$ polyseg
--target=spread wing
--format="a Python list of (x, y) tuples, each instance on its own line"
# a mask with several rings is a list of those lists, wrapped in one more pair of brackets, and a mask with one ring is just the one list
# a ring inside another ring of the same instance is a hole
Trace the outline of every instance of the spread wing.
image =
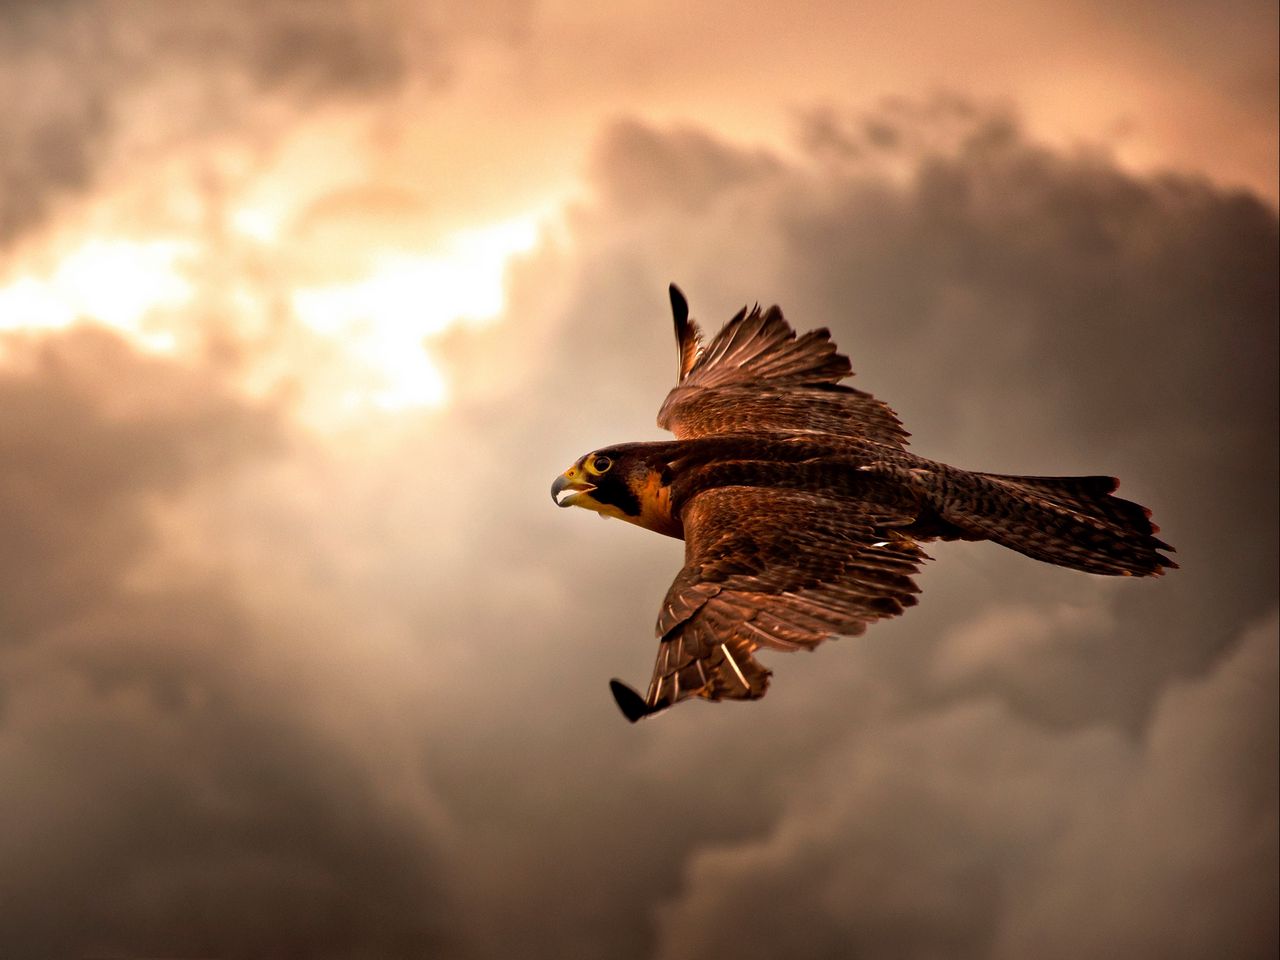
[(760, 646), (781, 650), (811, 649), (831, 635), (859, 635), (874, 621), (896, 615), (915, 603), (918, 589), (911, 578), (926, 556), (915, 542), (892, 528), (911, 518), (854, 500), (772, 488), (729, 486), (710, 489), (693, 497), (683, 510), (687, 561), (669, 590), (656, 626), (660, 644), (651, 683), (644, 698), (616, 680), (612, 685), (620, 707), (632, 722), (692, 697), (711, 700), (760, 698), (767, 690), (770, 672), (755, 660), (754, 653)]
[(740, 312), (704, 347), (697, 323), (689, 319), (687, 303), (673, 284), (671, 294), (679, 358), (679, 380), (660, 408), (657, 424), (683, 440), (732, 432), (824, 433), (904, 446), (908, 436), (892, 408), (867, 393), (839, 383), (853, 374), (848, 358), (838, 352), (825, 327), (797, 336), (777, 306)]

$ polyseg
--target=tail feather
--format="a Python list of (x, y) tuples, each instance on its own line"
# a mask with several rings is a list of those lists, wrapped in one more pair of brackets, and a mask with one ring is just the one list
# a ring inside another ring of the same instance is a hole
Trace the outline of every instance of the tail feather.
[[(1111, 477), (1032, 477), (971, 473), (971, 482), (951, 486), (949, 501), (941, 512), (944, 518), (962, 528), (1038, 560), (1092, 573), (1108, 575), (1154, 576), (1178, 565), (1159, 551), (1173, 552), (1173, 547), (1154, 535), (1160, 530), (1150, 519), (1150, 509), (1113, 495), (1119, 481)], [(970, 495), (955, 500), (956, 494), (964, 491)]]

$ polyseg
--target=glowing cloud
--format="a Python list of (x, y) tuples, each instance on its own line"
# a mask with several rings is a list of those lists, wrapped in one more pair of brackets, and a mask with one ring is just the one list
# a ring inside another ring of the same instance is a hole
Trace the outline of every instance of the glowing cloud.
[(27, 272), (0, 288), (0, 331), (61, 329), (83, 321), (97, 322), (121, 332), (146, 350), (168, 352), (175, 348), (173, 332), (147, 322), (149, 316), (156, 310), (181, 304), (192, 296), (192, 286), (183, 274), (182, 260), (194, 250), (192, 244), (175, 241), (140, 242), (116, 238), (98, 238), (89, 240), (61, 259), (53, 270), (42, 275)]
[(345, 393), (344, 407), (368, 405), (385, 410), (441, 405), (446, 398), (445, 381), (428, 356), (423, 341), (459, 322), (482, 322), (496, 317), (504, 306), (504, 272), (510, 258), (533, 248), (538, 236), (537, 220), (523, 216), (483, 228), (458, 232), (437, 250), (426, 254), (394, 253), (376, 258), (371, 272), (357, 281), (300, 288), (292, 294), (292, 306), (299, 320), (311, 331), (342, 343), (344, 352), (370, 375), (371, 385)]
[[(273, 276), (272, 288), (237, 287), (225, 290), (240, 321), (269, 312), (269, 302), (280, 296), (292, 306), (298, 336), (286, 337), (262, 348), (242, 371), (241, 387), (253, 395), (270, 391), (281, 378), (298, 378), (300, 414), (316, 426), (369, 411), (396, 411), (443, 406), (447, 398), (445, 378), (429, 356), (424, 341), (458, 323), (481, 323), (500, 315), (505, 301), (504, 274), (510, 258), (533, 248), (539, 236), (539, 218), (530, 214), (479, 228), (454, 232), (432, 250), (390, 249), (372, 256), (362, 276), (342, 283), (301, 284), (286, 270)], [(99, 236), (83, 241), (43, 270), (26, 263), (15, 268), (0, 288), (0, 332), (60, 330), (83, 322), (108, 326), (148, 352), (176, 353), (201, 342), (188, 308), (197, 306), (202, 294), (198, 282), (202, 246), (196, 239), (147, 241)], [(233, 226), (259, 242), (277, 247), (278, 218), (274, 212), (245, 207), (235, 214)]]

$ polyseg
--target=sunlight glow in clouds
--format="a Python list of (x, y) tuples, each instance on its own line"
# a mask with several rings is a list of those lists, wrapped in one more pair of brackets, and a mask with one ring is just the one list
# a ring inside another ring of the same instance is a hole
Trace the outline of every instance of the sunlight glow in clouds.
[[(271, 288), (233, 290), (234, 315), (226, 318), (230, 332), (249, 317), (266, 314), (276, 297), (291, 305), (299, 333), (311, 338), (332, 361), (316, 367), (314, 351), (296, 338), (286, 338), (259, 357), (260, 371), (246, 371), (242, 387), (252, 394), (268, 390), (283, 369), (303, 386), (303, 416), (319, 425), (331, 416), (348, 417), (372, 410), (389, 412), (442, 406), (447, 400), (445, 378), (428, 354), (424, 341), (458, 323), (488, 322), (500, 314), (505, 303), (504, 272), (511, 258), (534, 248), (539, 236), (539, 216), (527, 214), (483, 227), (455, 232), (430, 250), (389, 249), (373, 257), (364, 275), (347, 282), (300, 285), (285, 272), (273, 275)], [(195, 239), (140, 241), (108, 237), (88, 238), (47, 269), (17, 268), (0, 285), (0, 332), (64, 329), (83, 322), (108, 326), (145, 351), (174, 354), (201, 341), (196, 314), (201, 293), (196, 283), (203, 247)], [(244, 208), (236, 214), (236, 226), (269, 246), (279, 242), (275, 215)]]
[(299, 320), (312, 331), (343, 343), (350, 358), (368, 369), (377, 383), (346, 392), (342, 403), (347, 408), (371, 405), (384, 411), (442, 404), (446, 398), (445, 381), (425, 351), (423, 340), (459, 322), (482, 322), (497, 317), (504, 305), (504, 272), (509, 259), (533, 248), (539, 233), (534, 217), (520, 217), (483, 228), (458, 232), (438, 251), (426, 255), (398, 253), (378, 257), (370, 274), (353, 282), (301, 288), (292, 293), (292, 306)]
[(173, 351), (175, 343), (174, 334), (147, 321), (156, 310), (177, 306), (191, 299), (192, 284), (182, 274), (181, 261), (193, 253), (194, 244), (175, 241), (140, 242), (122, 239), (94, 238), (74, 250), (43, 276), (25, 274), (0, 288), (0, 331), (61, 329), (83, 321), (99, 322), (125, 335), (145, 349), (161, 352)]

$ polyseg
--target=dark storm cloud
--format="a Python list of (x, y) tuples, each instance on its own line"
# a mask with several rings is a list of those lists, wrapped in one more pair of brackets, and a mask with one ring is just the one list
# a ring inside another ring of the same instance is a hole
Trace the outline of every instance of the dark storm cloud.
[(1109, 729), (1056, 733), (1028, 723), (988, 700), (879, 724), (872, 736), (858, 731), (822, 759), (803, 794), (796, 795), (768, 834), (747, 844), (703, 849), (690, 862), (687, 888), (662, 915), (660, 958), (722, 957), (728, 943), (740, 958), (777, 956), (782, 946), (804, 957), (1075, 957), (1086, 955), (1184, 957), (1261, 955), (1274, 936), (1276, 768), (1254, 761), (1277, 754), (1275, 617), (1236, 636), (1234, 653), (1204, 679), (1167, 690), (1144, 740), (1136, 745)]
[[(15, 958), (58, 955), (375, 956), (418, 954), (441, 945), (439, 865), (430, 804), (389, 786), (387, 744), (354, 750), (345, 737), (323, 731), (305, 670), (279, 668), (291, 649), (331, 642), (324, 624), (309, 623), (299, 603), (322, 607), (320, 598), (297, 597), (290, 620), (266, 625), (245, 606), (223, 555), (208, 569), (171, 560), (159, 518), (174, 513), (199, 514), (223, 503), (244, 471), (284, 455), (284, 429), (275, 412), (237, 402), (207, 373), (135, 354), (112, 335), (85, 330), (26, 341), (8, 337), (0, 380), (0, 566), (6, 590), (0, 613), (0, 761), (0, 814), (8, 825), (0, 844), (0, 897), (5, 914), (0, 951)], [(204, 529), (212, 553), (216, 529)], [(287, 589), (278, 575), (271, 590)]]

